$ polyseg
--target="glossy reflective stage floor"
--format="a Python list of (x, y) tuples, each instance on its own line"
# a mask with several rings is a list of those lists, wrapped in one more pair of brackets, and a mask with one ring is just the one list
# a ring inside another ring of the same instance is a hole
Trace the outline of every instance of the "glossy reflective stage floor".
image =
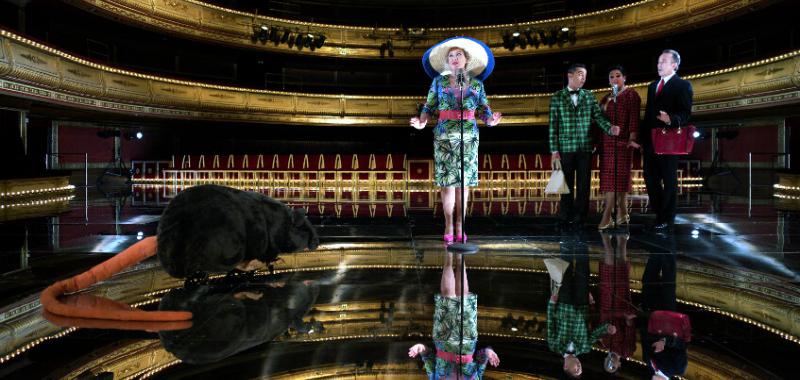
[[(192, 326), (124, 324), (44, 318), (38, 304), (38, 292), (57, 279), (79, 273), (137, 241), (137, 237), (154, 235), (163, 205), (143, 204), (129, 198), (104, 198), (78, 189), (75, 197), (56, 208), (57, 213), (0, 223), (4, 274), (0, 291), (0, 377), (12, 379), (57, 378), (85, 379), (162, 378), (208, 379), (269, 378), (425, 378), (420, 360), (407, 357), (413, 343), (431, 344), (435, 293), (439, 292), (446, 255), (441, 239), (441, 219), (429, 210), (408, 210), (399, 216), (355, 218), (312, 215), (312, 222), (318, 226), (322, 244), (316, 251), (287, 254), (269, 271), (249, 276), (215, 277), (203, 283), (185, 284), (164, 274), (155, 260), (144, 263), (86, 292), (150, 310), (188, 308), (196, 313)], [(587, 288), (592, 295), (587, 321), (593, 327), (610, 320), (618, 332), (595, 343), (592, 352), (580, 355), (585, 379), (607, 378), (602, 365), (608, 349), (630, 354), (615, 376), (625, 379), (650, 378), (641, 347), (652, 311), (673, 309), (690, 316), (693, 337), (687, 347), (688, 364), (685, 379), (796, 379), (792, 360), (800, 351), (800, 289), (796, 286), (800, 269), (800, 224), (797, 216), (774, 210), (770, 205), (755, 206), (748, 217), (747, 206), (698, 194), (682, 199), (674, 234), (657, 234), (646, 229), (652, 217), (634, 208), (632, 226), (614, 233), (599, 233), (590, 226), (581, 231), (557, 232), (553, 216), (476, 215), (469, 218), (467, 232), (481, 252), (466, 259), (469, 290), (478, 296), (477, 320), (478, 348), (490, 346), (499, 354), (500, 366), (486, 368), (485, 378), (563, 378), (561, 355), (549, 350), (547, 310), (552, 288), (544, 259), (560, 257), (571, 264), (559, 290), (564, 305), (563, 290)]]

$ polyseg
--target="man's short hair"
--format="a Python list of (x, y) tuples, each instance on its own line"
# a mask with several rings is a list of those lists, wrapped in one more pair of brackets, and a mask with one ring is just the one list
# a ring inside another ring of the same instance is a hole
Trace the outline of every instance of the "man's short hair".
[(582, 68), (586, 71), (587, 67), (585, 64), (581, 63), (574, 63), (570, 65), (567, 70), (567, 73), (572, 74), (577, 70), (577, 69)]
[(681, 63), (681, 59), (680, 55), (676, 50), (670, 49), (666, 49), (662, 51), (662, 54), (669, 54), (672, 56), (673, 60), (676, 64), (679, 67)]

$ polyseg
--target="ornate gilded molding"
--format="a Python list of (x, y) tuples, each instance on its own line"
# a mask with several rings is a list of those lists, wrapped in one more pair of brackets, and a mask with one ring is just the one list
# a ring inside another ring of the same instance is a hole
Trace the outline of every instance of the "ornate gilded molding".
[[(0, 93), (98, 111), (116, 112), (151, 117), (223, 121), (311, 125), (388, 126), (408, 126), (407, 118), (417, 112), (417, 106), (425, 100), (421, 97), (392, 96), (335, 95), (261, 90), (219, 85), (154, 76), (93, 63), (0, 29)], [(739, 109), (762, 108), (800, 102), (800, 50), (763, 60), (703, 74), (687, 76), (694, 86), (695, 113), (712, 115)], [(534, 94), (494, 95), (489, 97), (494, 109), (504, 113), (504, 125), (547, 125), (550, 94)], [(646, 99), (646, 82), (629, 86)], [(598, 98), (605, 94), (605, 89), (593, 90)]]
[[(416, 59), (433, 43), (455, 35), (469, 35), (485, 41), (497, 56), (519, 56), (593, 48), (654, 38), (730, 18), (773, 1), (770, 0), (697, 0), (687, 1), (665, 0), (644, 0), (613, 8), (572, 16), (515, 23), (463, 27), (429, 28), (413, 36), (406, 35), (401, 28), (377, 28), (313, 23), (262, 16), (221, 7), (194, 0), (66, 0), (71, 3), (94, 12), (99, 12), (135, 25), (178, 36), (240, 47), (287, 53), (335, 56), (349, 58), (374, 58), (380, 56), (379, 45), (391, 39), (394, 45), (394, 57), (401, 59)], [(308, 49), (299, 51), (285, 45), (251, 43), (253, 25), (265, 24), (297, 32), (323, 33), (327, 38), (325, 45), (311, 53)], [(509, 31), (522, 31), (529, 28), (542, 30), (559, 29), (564, 26), (575, 29), (578, 38), (574, 44), (532, 47), (510, 51), (502, 47), (502, 33)]]

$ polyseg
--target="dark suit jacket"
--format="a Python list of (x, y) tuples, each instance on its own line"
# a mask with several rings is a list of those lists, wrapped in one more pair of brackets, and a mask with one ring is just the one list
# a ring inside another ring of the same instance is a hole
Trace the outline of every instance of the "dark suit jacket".
[[(664, 337), (658, 336), (643, 332), (642, 339), (643, 359), (651, 369), (652, 373), (655, 373), (656, 369), (671, 378), (676, 375), (683, 375), (688, 365), (688, 359), (686, 343), (671, 336)], [(663, 338), (666, 339), (665, 348), (662, 352), (655, 353), (651, 344)]]
[(656, 97), (656, 91), (660, 78), (649, 85), (648, 90), (646, 109), (644, 119), (640, 127), (640, 141), (646, 152), (652, 153), (651, 129), (656, 128), (664, 128), (668, 126), (657, 118), (659, 111), (663, 111), (670, 115), (671, 125), (667, 128), (676, 128), (687, 124), (690, 120), (692, 104), (693, 92), (691, 84), (677, 76), (676, 73), (664, 86), (660, 94)]

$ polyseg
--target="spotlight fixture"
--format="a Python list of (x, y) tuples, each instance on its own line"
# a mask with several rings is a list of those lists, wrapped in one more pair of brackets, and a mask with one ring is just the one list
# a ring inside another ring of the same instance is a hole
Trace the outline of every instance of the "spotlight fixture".
[(503, 47), (509, 50), (513, 50), (514, 47), (511, 40), (511, 36), (510, 32), (506, 31), (505, 31), (502, 36), (503, 43)]
[(290, 36), (290, 32), (288, 29), (284, 29), (283, 34), (280, 39), (280, 43), (287, 43), (287, 40), (288, 42)]
[(528, 45), (527, 40), (524, 36), (516, 36), (518, 37), (514, 37), (514, 40), (517, 45), (522, 49), (526, 49), (527, 45)]
[(315, 37), (314, 41), (316, 48), (320, 48), (323, 46), (326, 39), (326, 38), (324, 35), (320, 34)]
[(516, 31), (512, 33), (513, 38), (514, 37), (518, 37), (520, 36), (520, 32)]
[(294, 43), (298, 50), (302, 50), (304, 43), (304, 35), (302, 34), (298, 34), (295, 40), (295, 43)]
[(386, 42), (386, 46), (387, 48), (389, 57), (394, 57), (394, 54), (393, 43), (391, 39)]
[(570, 30), (570, 28), (566, 26), (565, 26), (561, 28), (561, 31), (564, 32), (569, 32)]
[(290, 49), (294, 46), (296, 40), (294, 35), (290, 33), (288, 39), (287, 44)]
[(143, 132), (139, 131), (137, 131), (135, 135), (136, 138), (140, 140), (143, 138)]
[(698, 139), (701, 135), (702, 134), (698, 131), (695, 131), (693, 134), (693, 138)]
[(534, 33), (531, 29), (527, 29), (524, 34), (525, 34), (525, 39), (528, 45), (532, 45), (538, 48), (538, 41), (535, 34)]

